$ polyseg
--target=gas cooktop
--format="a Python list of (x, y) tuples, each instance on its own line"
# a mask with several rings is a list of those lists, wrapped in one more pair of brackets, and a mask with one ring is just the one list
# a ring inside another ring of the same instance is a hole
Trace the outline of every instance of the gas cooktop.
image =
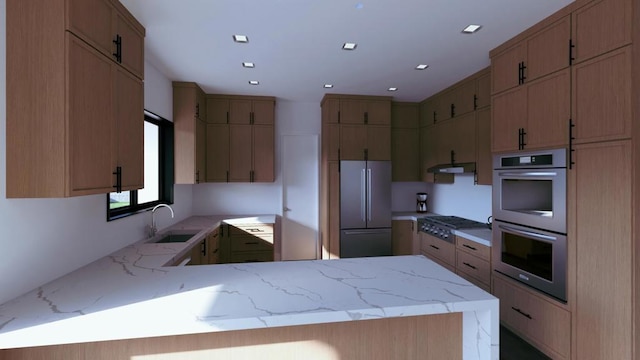
[(459, 229), (484, 228), (488, 228), (488, 224), (484, 223), (455, 216), (428, 216), (418, 220), (419, 227), (420, 231), (424, 232), (437, 237), (443, 240), (453, 243), (454, 239), (452, 235), (452, 230)]

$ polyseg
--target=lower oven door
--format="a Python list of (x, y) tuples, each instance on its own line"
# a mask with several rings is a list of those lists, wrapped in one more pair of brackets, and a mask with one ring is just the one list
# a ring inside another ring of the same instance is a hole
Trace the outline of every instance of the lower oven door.
[(494, 270), (515, 279), (562, 301), (566, 302), (567, 296), (566, 264), (567, 260), (566, 251), (566, 236), (559, 234), (518, 225), (510, 224), (499, 221), (493, 221), (492, 257)]

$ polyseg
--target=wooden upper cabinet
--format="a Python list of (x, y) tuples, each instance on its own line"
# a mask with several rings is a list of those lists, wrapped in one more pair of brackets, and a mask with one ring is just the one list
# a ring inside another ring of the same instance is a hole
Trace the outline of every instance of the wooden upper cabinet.
[(452, 122), (452, 133), (449, 135), (451, 140), (450, 145), (453, 152), (453, 157), (454, 163), (467, 163), (476, 161), (476, 124), (475, 113), (471, 112), (451, 120)]
[(274, 156), (275, 146), (274, 142), (275, 138), (273, 125), (253, 125), (253, 150), (252, 159), (253, 163), (251, 179), (252, 182), (271, 182), (275, 181), (274, 166)]
[(206, 95), (201, 88), (198, 87), (196, 93), (196, 102), (195, 115), (198, 119), (206, 122), (207, 116), (207, 106), (206, 108), (207, 102)]
[(358, 125), (354, 124), (341, 124), (340, 129), (340, 160), (365, 160), (365, 150), (367, 147), (367, 126), (362, 124)]
[(229, 124), (229, 182), (251, 182), (252, 160), (252, 126), (248, 124)]
[(384, 125), (391, 126), (391, 102), (387, 100), (370, 100), (366, 102), (366, 106), (365, 110), (366, 112), (367, 124), (374, 125)]
[(339, 103), (340, 109), (340, 117), (339, 122), (342, 124), (365, 124), (365, 119), (364, 115), (366, 107), (364, 100), (344, 99), (340, 99)]
[(428, 98), (420, 103), (419, 112), (419, 126), (422, 127), (430, 126), (434, 124), (434, 119), (435, 103), (433, 98)]
[(496, 94), (514, 87), (518, 86), (520, 83), (521, 72), (520, 67), (526, 56), (526, 48), (524, 43), (518, 43), (491, 57), (492, 94)]
[(206, 119), (207, 123), (212, 124), (212, 123), (221, 124), (229, 124), (229, 112), (230, 110), (229, 99), (221, 98), (207, 97), (206, 102), (206, 110), (207, 108)]
[(526, 150), (542, 148), (567, 146), (569, 139), (568, 133), (570, 114), (570, 68), (532, 82), (526, 87), (527, 99), (527, 110), (524, 141)]
[(490, 71), (486, 71), (486, 73), (478, 77), (476, 81), (476, 88), (475, 109), (480, 109), (491, 105), (491, 75)]
[(455, 117), (467, 114), (475, 110), (476, 82), (475, 80), (465, 81), (465, 82), (461, 84), (452, 91), (450, 100), (453, 107), (450, 107), (450, 111), (451, 117)]
[(67, 8), (67, 29), (108, 57), (117, 62), (140, 79), (144, 79), (144, 39), (145, 33), (144, 29), (127, 10), (123, 5), (116, 1), (106, 0), (66, 0)]
[(476, 163), (477, 184), (482, 185), (492, 185), (492, 179), (493, 169), (491, 147), (491, 108), (485, 107), (476, 112), (476, 139), (477, 144)]
[(252, 112), (252, 104), (251, 100), (239, 100), (235, 99), (230, 101), (229, 110), (229, 124), (251, 124)]
[(603, 55), (581, 63), (573, 67), (572, 98), (572, 118), (575, 125), (573, 132), (575, 143), (602, 141), (627, 138), (631, 137), (632, 113), (632, 77), (630, 76), (632, 68), (632, 50), (631, 45)]
[(527, 103), (526, 92), (526, 87), (519, 87), (509, 91), (493, 96), (491, 108), (492, 113), (491, 120), (492, 137), (491, 144), (491, 148), (493, 152), (497, 152), (519, 150), (519, 129), (526, 126)]
[(252, 123), (258, 125), (273, 125), (275, 121), (274, 114), (274, 100), (252, 100)]
[(572, 12), (572, 32), (573, 42), (575, 46), (573, 50), (574, 64), (580, 63), (584, 61), (631, 43), (632, 39), (632, 1), (626, 0), (601, 0), (597, 1), (592, 1)]
[(195, 83), (183, 82), (173, 82), (173, 107), (174, 129), (174, 152), (175, 182), (178, 184), (194, 184), (205, 181), (206, 173), (206, 143), (207, 139), (205, 122), (197, 117), (198, 104), (197, 100), (199, 92), (203, 91)]
[(122, 190), (131, 190), (144, 188), (144, 110), (142, 106), (144, 99), (144, 90), (142, 81), (123, 69), (117, 68), (114, 91), (115, 104), (116, 136), (116, 166), (121, 166)]
[(229, 158), (230, 146), (229, 125), (225, 123), (221, 124), (215, 123), (206, 123), (206, 182), (227, 182), (229, 174)]
[(391, 115), (391, 104), (390, 100), (362, 99), (356, 99), (347, 98), (343, 99), (340, 99), (340, 123), (345, 124), (360, 124), (383, 125), (390, 125)]
[(392, 170), (392, 181), (420, 181), (420, 166), (419, 162), (420, 158), (419, 139), (419, 103), (403, 103), (393, 102), (392, 107), (391, 150)]
[(562, 69), (566, 68), (570, 65), (569, 60), (569, 42), (571, 38), (571, 16), (567, 15), (530, 36), (526, 40), (526, 57), (524, 75), (525, 76), (524, 83), (529, 82)]
[(366, 149), (367, 153), (367, 159), (373, 161), (391, 161), (391, 130), (389, 126), (378, 126), (370, 125), (366, 127), (367, 147)]
[(327, 98), (323, 100), (321, 105), (322, 107), (322, 122), (325, 123), (338, 124), (340, 121), (340, 100), (336, 98)]

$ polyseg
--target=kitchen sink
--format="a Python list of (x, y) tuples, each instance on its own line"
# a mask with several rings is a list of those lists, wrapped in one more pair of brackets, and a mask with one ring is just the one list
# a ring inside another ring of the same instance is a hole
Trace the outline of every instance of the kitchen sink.
[(181, 243), (189, 241), (189, 240), (199, 233), (197, 232), (169, 232), (167, 233), (159, 234), (153, 238), (148, 242), (152, 243)]

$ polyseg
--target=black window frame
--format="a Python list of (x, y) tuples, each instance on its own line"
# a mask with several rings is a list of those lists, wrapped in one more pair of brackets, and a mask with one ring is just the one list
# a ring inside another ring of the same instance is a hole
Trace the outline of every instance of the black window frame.
[(130, 205), (121, 207), (114, 209), (110, 209), (110, 193), (106, 194), (106, 205), (107, 221), (111, 221), (123, 218), (143, 212), (148, 210), (159, 204), (173, 204), (174, 196), (174, 127), (172, 122), (162, 117), (147, 110), (144, 110), (144, 121), (157, 125), (159, 130), (159, 200), (138, 204), (138, 195), (137, 190), (130, 190)]

